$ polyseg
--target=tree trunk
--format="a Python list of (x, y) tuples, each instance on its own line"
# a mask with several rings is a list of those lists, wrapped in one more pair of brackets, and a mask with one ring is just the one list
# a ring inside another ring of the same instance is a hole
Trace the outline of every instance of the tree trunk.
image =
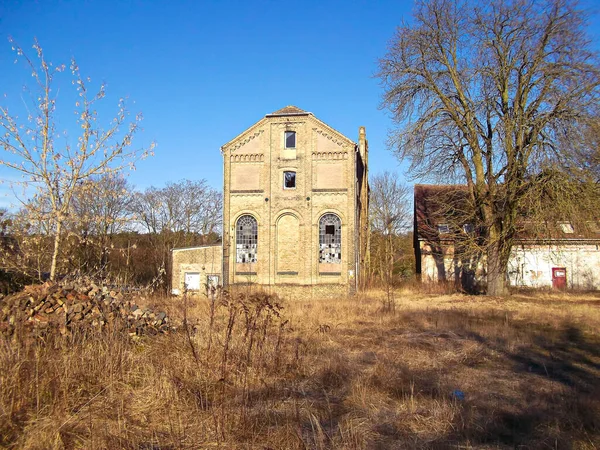
[(492, 242), (488, 248), (487, 255), (487, 295), (494, 296), (506, 296), (508, 292), (506, 280), (507, 265), (502, 256), (503, 253), (498, 242)]
[(62, 223), (59, 219), (56, 224), (56, 231), (54, 239), (54, 248), (52, 258), (50, 273), (50, 280), (53, 281), (55, 280), (57, 261), (60, 245), (61, 234), (62, 228)]
[(388, 293), (388, 307), (391, 312), (395, 312), (395, 304), (393, 280), (394, 260), (393, 244), (392, 235), (390, 231), (388, 234), (388, 252), (389, 252), (387, 285)]

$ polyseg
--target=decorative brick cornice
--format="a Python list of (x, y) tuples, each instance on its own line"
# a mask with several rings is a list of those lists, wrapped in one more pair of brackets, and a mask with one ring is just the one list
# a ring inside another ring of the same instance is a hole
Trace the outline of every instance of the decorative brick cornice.
[(316, 127), (315, 128), (314, 126), (313, 131), (322, 136), (326, 138), (339, 146), (344, 148), (348, 147), (348, 143), (344, 140), (338, 138), (331, 134), (326, 132), (326, 131)]
[(263, 194), (264, 191), (261, 189), (257, 190), (230, 190), (230, 193), (233, 194), (240, 195), (259, 194)]
[(312, 159), (315, 160), (344, 160), (348, 159), (348, 152), (346, 151), (341, 151), (339, 152), (313, 152), (312, 155)]
[(348, 189), (346, 188), (321, 188), (317, 189), (316, 188), (312, 189), (313, 194), (314, 193), (318, 193), (316, 194), (323, 193), (329, 193), (338, 194), (347, 193)]
[(262, 129), (260, 129), (255, 132), (246, 136), (245, 138), (240, 140), (234, 145), (229, 149), (232, 153), (236, 151), (239, 148), (243, 146), (263, 133), (265, 131)]
[(231, 155), (230, 158), (231, 162), (263, 162), (264, 160), (264, 154), (234, 154), (236, 155)]
[[(303, 120), (289, 120), (291, 119), (287, 117), (285, 121), (271, 122), (271, 126), (279, 128), (287, 128), (288, 126), (295, 125), (301, 125), (305, 123), (305, 121)], [(280, 118), (276, 118), (280, 120), (282, 119)]]

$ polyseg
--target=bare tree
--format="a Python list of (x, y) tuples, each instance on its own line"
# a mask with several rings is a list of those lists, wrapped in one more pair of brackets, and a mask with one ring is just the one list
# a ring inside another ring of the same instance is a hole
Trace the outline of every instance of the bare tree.
[(387, 171), (370, 178), (370, 197), (369, 208), (370, 228), (372, 233), (371, 246), (373, 255), (371, 259), (372, 273), (378, 272), (387, 294), (387, 300), (384, 305), (385, 309), (393, 311), (396, 307), (393, 294), (394, 274), (398, 249), (398, 239), (401, 234), (407, 232), (411, 224), (410, 195), (410, 190), (408, 186), (401, 184), (395, 175)]
[(370, 178), (370, 204), (369, 204), (371, 224), (371, 229), (385, 235), (398, 234), (408, 231), (412, 223), (412, 218), (410, 200), (410, 188), (400, 182), (395, 174), (387, 171)]
[(220, 232), (221, 217), (222, 211), (222, 197), (221, 193), (210, 188), (207, 184), (205, 180), (194, 181), (188, 180), (183, 180), (179, 182), (167, 184), (162, 191), (162, 196), (164, 204), (171, 207), (173, 223), (173, 231), (182, 231), (187, 234), (196, 233), (207, 236), (211, 234)]
[(156, 276), (167, 280), (170, 258), (170, 250), (176, 247), (212, 243), (217, 241), (221, 228), (222, 194), (209, 187), (205, 180), (194, 181), (185, 180), (175, 183), (169, 183), (163, 188), (151, 187), (136, 195), (132, 204), (132, 210), (136, 217), (136, 221), (145, 233), (150, 237), (154, 251)]
[(465, 180), (478, 231), (482, 229), (487, 265), (487, 292), (493, 296), (506, 294), (506, 269), (517, 227), (519, 212), (536, 193), (555, 182), (553, 178), (539, 175), (547, 172), (579, 173), (576, 158), (570, 147), (560, 143), (580, 141), (579, 125), (589, 119), (598, 104), (600, 76), (597, 59), (585, 34), (587, 15), (572, 0), (494, 0), (482, 3), (469, 0), (418, 0), (412, 23), (400, 26), (379, 66), (379, 76), (384, 87), (383, 106), (390, 109), (398, 126), (391, 142), (401, 158), (410, 158), (413, 176)]
[(6, 229), (7, 228), (9, 219), (8, 218), (8, 212), (6, 208), (0, 207), (0, 237), (5, 235)]
[[(189, 234), (194, 233), (208, 236), (213, 233), (220, 233), (221, 221), (222, 197), (221, 193), (210, 188), (204, 180), (194, 181), (186, 180), (175, 183), (169, 183), (163, 188), (150, 187), (143, 192), (138, 194), (133, 205), (133, 209), (141, 226), (149, 233), (160, 233), (167, 230), (174, 233)], [(186, 245), (185, 241), (177, 244)]]
[(85, 253), (82, 264), (95, 269), (104, 269), (108, 261), (112, 236), (126, 229), (133, 222), (133, 215), (130, 208), (133, 197), (133, 189), (122, 174), (110, 173), (99, 177), (93, 177), (81, 183), (73, 196), (72, 208), (71, 233), (75, 234), (80, 244), (80, 253)]
[(36, 83), (32, 95), (29, 116), (24, 120), (10, 112), (7, 107), (0, 106), (0, 146), (5, 150), (6, 156), (0, 159), (0, 164), (20, 172), (24, 175), (28, 184), (35, 187), (40, 195), (49, 201), (48, 219), (52, 222), (52, 230), (54, 241), (50, 272), (50, 279), (55, 278), (63, 228), (69, 213), (74, 194), (81, 183), (91, 177), (118, 172), (127, 166), (131, 166), (137, 160), (151, 154), (154, 144), (145, 150), (131, 148), (133, 136), (140, 130), (141, 115), (137, 115), (134, 120), (127, 124), (128, 115), (123, 98), (119, 102), (117, 114), (104, 129), (98, 122), (97, 103), (105, 97), (105, 84), (101, 85), (95, 94), (88, 89), (89, 79), (82, 76), (75, 60), (71, 60), (70, 69), (77, 94), (75, 106), (77, 128), (81, 132), (73, 143), (65, 132), (60, 141), (56, 118), (57, 91), (53, 89), (56, 77), (66, 70), (64, 65), (54, 66), (45, 59), (41, 46), (36, 40), (33, 46), (38, 60), (31, 60), (21, 48), (13, 44), (18, 57), (24, 59)]
[(85, 224), (92, 234), (103, 235), (114, 234), (123, 230), (132, 220), (130, 209), (133, 195), (133, 188), (122, 174), (112, 173), (97, 177), (93, 177), (82, 183), (75, 193), (73, 201), (73, 211)]
[(583, 143), (576, 147), (579, 153), (581, 161), (581, 165), (592, 176), (594, 183), (600, 183), (600, 113), (598, 113), (590, 120), (588, 122), (583, 130)]
[(0, 208), (0, 251), (2, 255), (2, 258), (0, 258), (0, 271), (3, 267), (2, 261), (7, 254), (11, 252), (10, 248), (11, 246), (11, 241), (8, 232), (9, 227), (12, 223), (12, 222), (8, 214), (8, 210), (5, 208)]
[(52, 258), (51, 223), (44, 218), (48, 216), (43, 213), (44, 207), (47, 203), (45, 199), (36, 197), (27, 203), (17, 212), (9, 214), (3, 225), (3, 243), (0, 254), (0, 269), (10, 273), (22, 275), (30, 279), (42, 280), (48, 275), (47, 271)]

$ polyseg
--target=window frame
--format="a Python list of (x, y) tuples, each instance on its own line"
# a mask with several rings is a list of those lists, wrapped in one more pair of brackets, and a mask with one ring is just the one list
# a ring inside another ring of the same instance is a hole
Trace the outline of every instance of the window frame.
[[(287, 130), (285, 131), (284, 132), (284, 149), (293, 149), (295, 150), (297, 146), (297, 138), (296, 131), (291, 130)], [(288, 146), (288, 135), (293, 136), (294, 142), (293, 141), (293, 146)]]
[(573, 234), (576, 232), (572, 223), (568, 221), (563, 221), (565, 222), (559, 222), (558, 225), (563, 234)]
[(445, 234), (450, 234), (450, 225), (447, 223), (439, 223), (441, 224), (437, 224), (437, 230), (440, 235)]
[[(201, 275), (199, 271), (184, 271), (183, 281), (184, 287), (185, 290), (195, 292), (199, 291), (200, 289), (201, 284), (200, 283)], [(197, 277), (197, 281), (198, 283), (197, 287), (193, 286), (190, 284), (188, 285), (187, 281), (189, 276), (193, 276)]]
[[(283, 189), (286, 190), (295, 190), (297, 187), (297, 173), (296, 171), (288, 170), (284, 170), (283, 173)], [(286, 184), (286, 174), (290, 173), (288, 174), (294, 174), (294, 178), (293, 179), (294, 183), (294, 187), (287, 187)]]
[[(342, 222), (340, 216), (331, 212), (329, 212), (322, 215), (319, 220), (319, 264), (342, 264)], [(329, 226), (334, 226), (333, 235), (327, 232)], [(332, 236), (331, 238), (325, 239), (325, 236)], [(334, 255), (338, 254), (330, 258), (329, 255)]]
[[(250, 214), (243, 214), (237, 218), (235, 225), (236, 263), (241, 264), (254, 264), (258, 262), (258, 223), (255, 217)], [(245, 225), (251, 227), (250, 231), (241, 229), (239, 228), (246, 224), (240, 224), (240, 221), (245, 220), (246, 222), (249, 218), (253, 222)], [(241, 260), (245, 256), (250, 256), (249, 260)]]

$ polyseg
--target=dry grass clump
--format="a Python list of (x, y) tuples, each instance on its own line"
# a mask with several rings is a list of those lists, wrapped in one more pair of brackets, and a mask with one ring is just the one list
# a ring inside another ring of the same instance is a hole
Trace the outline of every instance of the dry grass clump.
[(221, 448), (325, 449), (420, 448), (597, 448), (600, 444), (600, 297), (595, 293), (578, 295), (524, 292), (505, 299), (456, 295), (434, 295), (398, 290), (394, 314), (382, 312), (386, 293), (373, 291), (353, 299), (284, 302), (261, 292), (236, 293), (216, 300), (156, 298), (151, 301), (181, 323), (178, 333), (132, 339), (117, 333), (87, 334), (83, 332), (67, 337), (49, 335), (40, 340), (14, 338), (0, 343), (0, 448), (172, 449)]

